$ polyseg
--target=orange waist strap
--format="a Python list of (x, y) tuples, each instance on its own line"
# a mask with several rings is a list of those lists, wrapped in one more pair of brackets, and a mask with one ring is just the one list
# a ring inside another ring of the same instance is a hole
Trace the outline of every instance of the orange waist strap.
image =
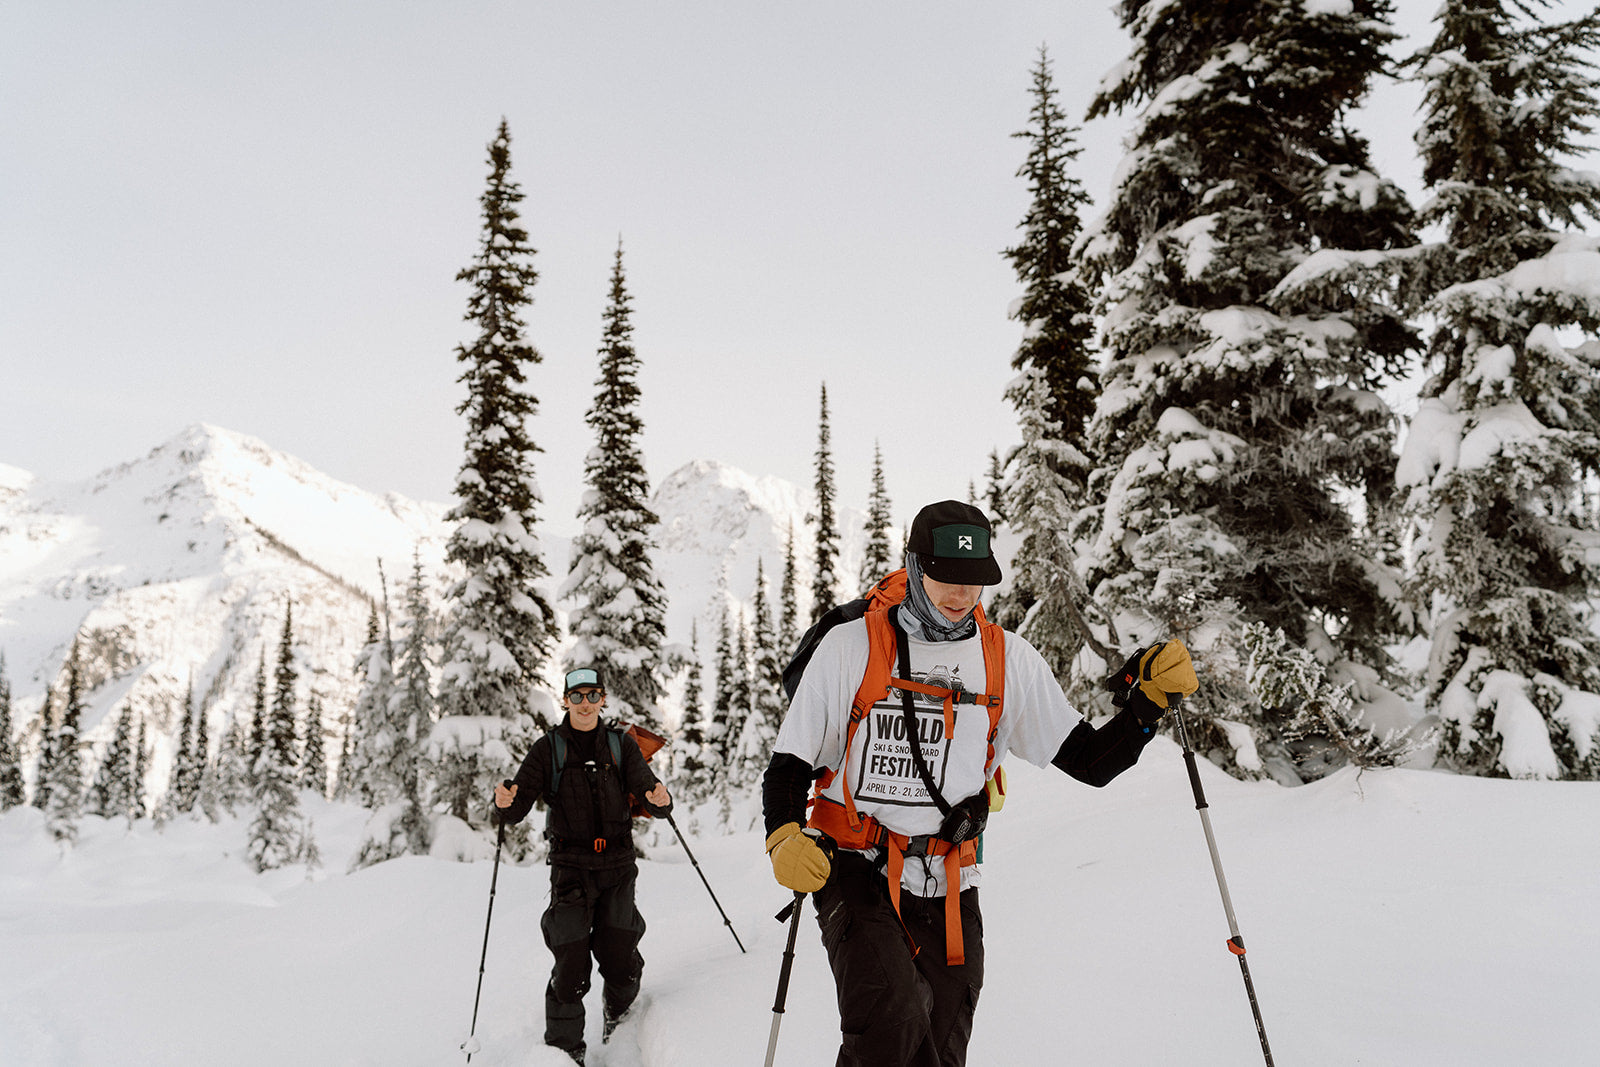
[[(898, 917), (900, 913), (901, 882), (905, 855), (943, 857), (946, 880), (945, 903), (945, 928), (948, 965), (960, 965), (965, 962), (959, 899), (962, 867), (975, 866), (977, 861), (976, 839), (956, 845), (932, 835), (909, 836), (890, 831), (871, 815), (856, 815), (856, 826), (851, 825), (850, 814), (843, 805), (828, 798), (817, 796), (807, 825), (828, 834), (839, 845), (857, 850), (883, 846), (887, 851), (887, 877), (890, 900)], [(913, 955), (919, 948), (912, 942)]]

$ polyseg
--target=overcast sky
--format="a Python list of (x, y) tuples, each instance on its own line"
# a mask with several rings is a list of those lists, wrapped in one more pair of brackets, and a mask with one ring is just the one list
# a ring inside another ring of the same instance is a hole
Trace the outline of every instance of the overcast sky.
[[(453, 279), (475, 252), (488, 142), (505, 116), (539, 278), (527, 333), (545, 359), (531, 374), (544, 520), (559, 533), (573, 529), (611, 255), (622, 239), (642, 370), (645, 455), (653, 483), (690, 459), (710, 458), (808, 485), (816, 446), (818, 385), (828, 383), (840, 503), (864, 505), (874, 438), (880, 438), (897, 519), (982, 479), (990, 450), (1018, 439), (1003, 392), (1020, 329), (1006, 314), (1018, 288), (1000, 251), (1015, 240), (1028, 195), (1019, 177), (1031, 66), (1048, 45), (1066, 112), (1080, 123), (1097, 82), (1129, 49), (1107, 2), (622, 2), (40, 3), (0, 7), (0, 461), (49, 479), (78, 478), (141, 455), (195, 421), (242, 431), (366, 489), (448, 503), (462, 454), (454, 346), (468, 337), (465, 285)], [(1386, 87), (1362, 120), (1388, 174), (1416, 189), (1409, 141), (1416, 91)], [(1113, 118), (1084, 126), (1079, 178), (1103, 202), (1127, 122)], [(1400, 0), (1401, 27), (1419, 44), (1436, 0)]]

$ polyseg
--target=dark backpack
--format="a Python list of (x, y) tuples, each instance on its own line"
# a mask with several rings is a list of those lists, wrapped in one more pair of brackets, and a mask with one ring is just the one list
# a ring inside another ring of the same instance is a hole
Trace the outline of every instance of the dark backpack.
[(871, 610), (899, 603), (905, 597), (907, 578), (906, 570), (902, 568), (891, 573), (875, 585), (862, 597), (830, 608), (803, 634), (789, 663), (782, 671), (782, 683), (787, 699), (792, 700), (804, 671), (816, 648), (826, 633), (839, 624), (862, 618)]
[[(622, 736), (626, 734), (633, 737), (647, 763), (665, 744), (666, 739), (640, 726), (618, 723), (615, 727), (601, 724), (611, 754), (613, 766), (620, 772), (622, 765)], [(552, 772), (546, 795), (556, 796), (567, 755), (567, 742), (559, 732), (551, 730), (549, 734), (552, 752)], [(629, 793), (628, 798), (631, 818), (648, 818), (653, 817), (641, 800)]]

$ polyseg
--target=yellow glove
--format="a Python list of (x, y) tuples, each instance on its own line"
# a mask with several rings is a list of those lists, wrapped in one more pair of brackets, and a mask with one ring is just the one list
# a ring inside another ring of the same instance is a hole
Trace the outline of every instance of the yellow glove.
[(810, 893), (822, 888), (827, 882), (831, 869), (830, 857), (819, 842), (826, 839), (819, 831), (802, 829), (797, 822), (789, 822), (773, 831), (766, 841), (766, 850), (771, 859), (776, 879), (783, 886), (797, 892)]
[(1138, 677), (1139, 690), (1161, 709), (1168, 709), (1168, 694), (1187, 696), (1198, 690), (1198, 681), (1187, 648), (1177, 638), (1147, 649), (1140, 659)]

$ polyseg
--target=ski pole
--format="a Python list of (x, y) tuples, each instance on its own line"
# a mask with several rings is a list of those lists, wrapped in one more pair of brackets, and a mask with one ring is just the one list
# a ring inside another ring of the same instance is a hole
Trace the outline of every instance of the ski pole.
[(710, 885), (670, 812), (665, 817), (673, 829), (696, 871), (707, 890), (739, 948), (742, 954), (746, 952), (729, 918), (717, 899)]
[[(480, 961), (471, 1027), (468, 1040), (460, 1046), (467, 1053), (466, 1062), (470, 1063), (472, 1055), (482, 1047), (475, 1039), (475, 1028), (478, 1015), (494, 899), (496, 891), (498, 870), (504, 839), (504, 824), (503, 815), (497, 813), (497, 839), (486, 920), (483, 946)], [(512, 787), (512, 782), (508, 779), (504, 783), (507, 788)]]
[(784, 1011), (788, 987), (795, 951), (795, 947), (805, 893), (797, 891), (793, 900), (774, 917), (779, 921), (790, 920), (790, 927), (779, 978), (773, 1010), (774, 1015), (764, 1067), (772, 1067), (776, 1051), (779, 1029)]
[(1246, 957), (1244, 943), (1237, 923), (1209, 817), (1208, 809), (1197, 767), (1195, 754), (1190, 742), (1180, 709), (1181, 695), (1168, 694), (1177, 726), (1189, 777), (1202, 823), (1231, 935), (1227, 943), (1229, 949), (1238, 959), (1264, 1057), (1268, 1067), (1274, 1064)]

